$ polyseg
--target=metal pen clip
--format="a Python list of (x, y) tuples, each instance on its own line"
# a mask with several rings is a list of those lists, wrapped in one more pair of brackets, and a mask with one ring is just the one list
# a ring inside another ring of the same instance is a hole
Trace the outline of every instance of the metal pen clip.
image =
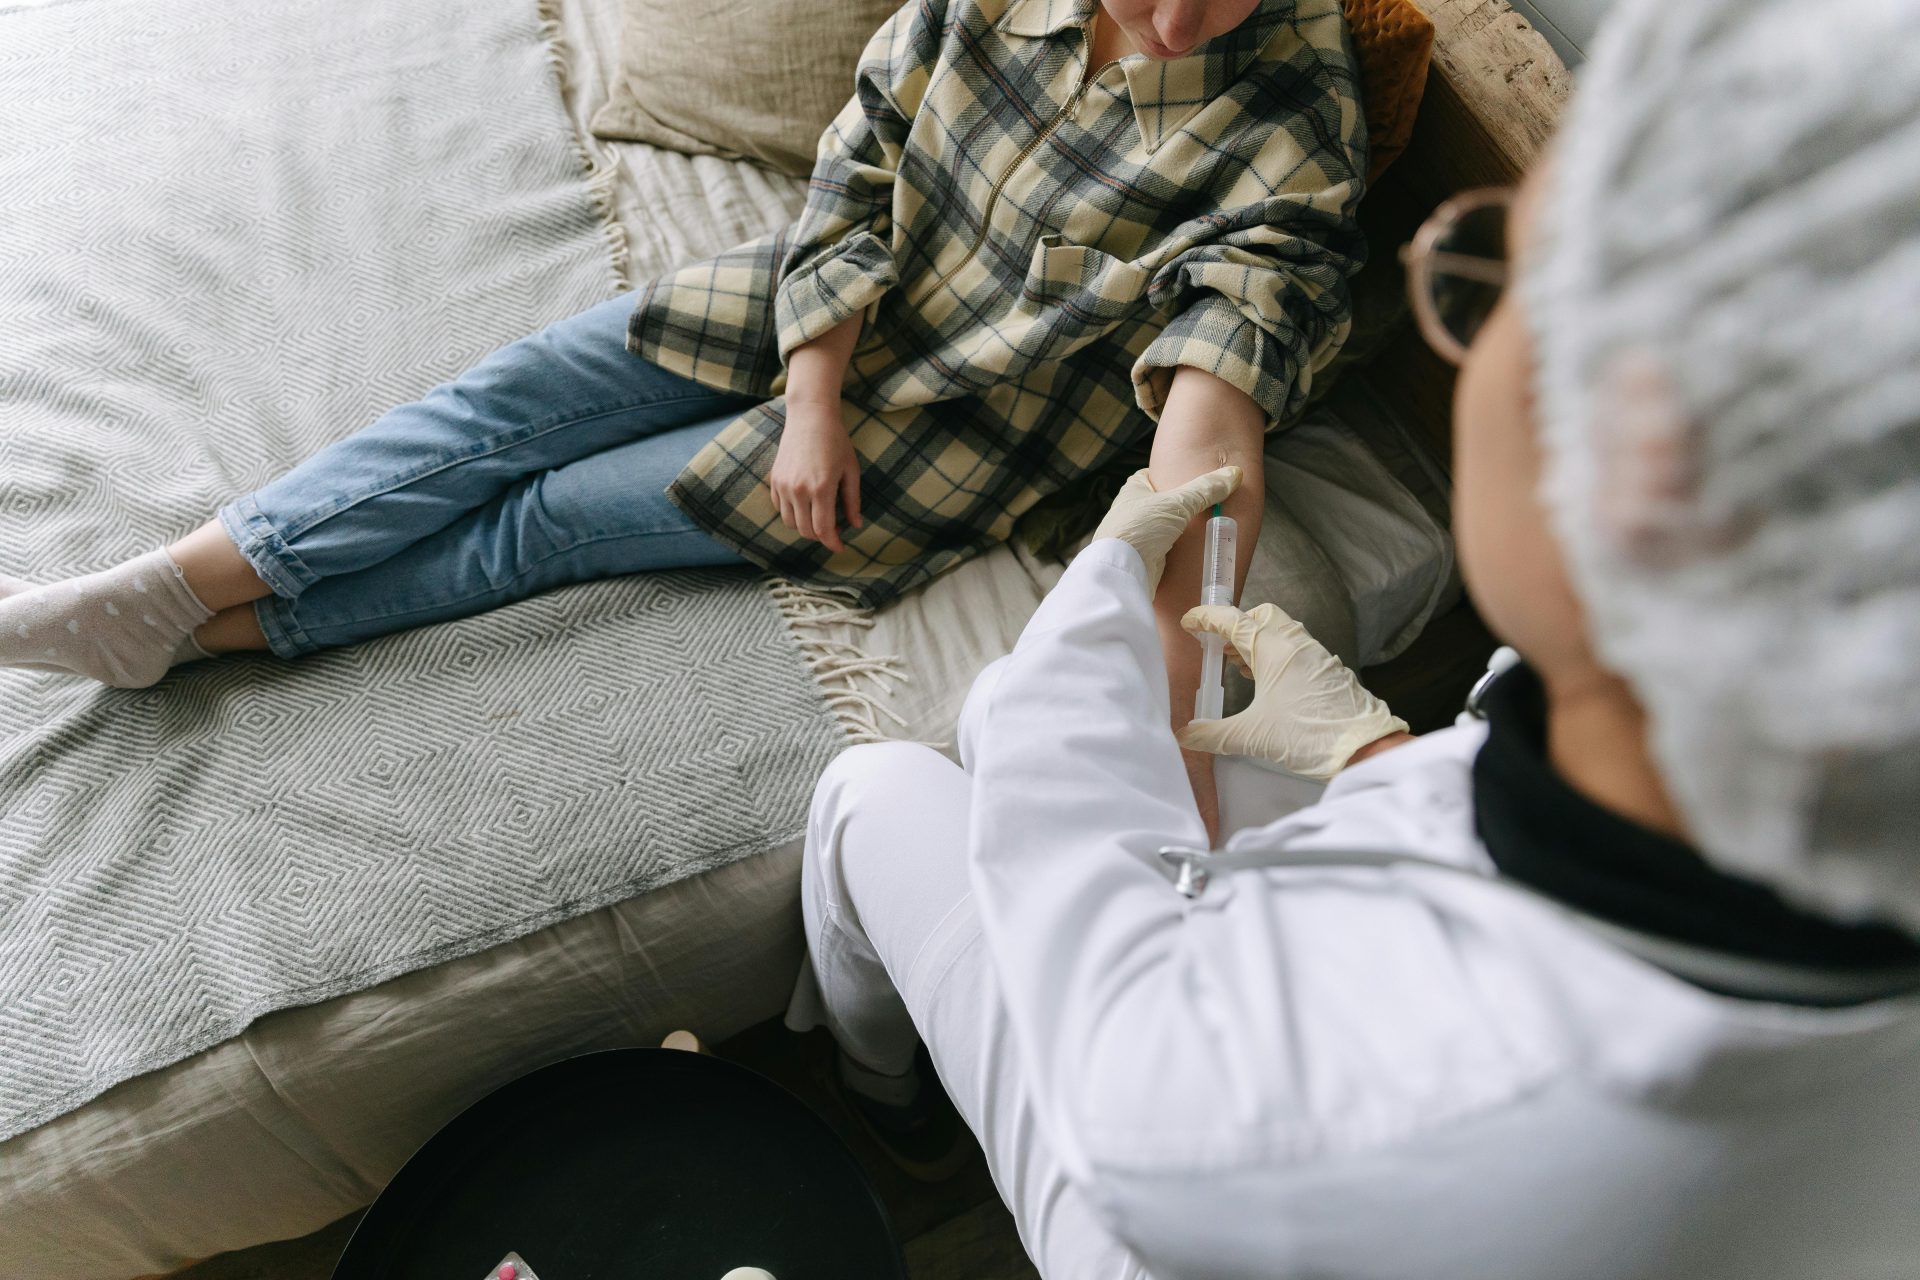
[(1189, 900), (1199, 898), (1205, 891), (1210, 879), (1210, 872), (1204, 864), (1212, 857), (1209, 852), (1184, 846), (1171, 845), (1162, 847), (1157, 851), (1158, 857), (1174, 872), (1173, 886), (1178, 893)]

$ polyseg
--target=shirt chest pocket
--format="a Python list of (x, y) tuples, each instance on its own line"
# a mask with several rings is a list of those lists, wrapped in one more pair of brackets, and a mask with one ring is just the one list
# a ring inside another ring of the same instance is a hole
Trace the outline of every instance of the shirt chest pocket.
[(1107, 328), (1144, 306), (1152, 272), (1148, 269), (1088, 246), (1068, 242), (1058, 234), (1042, 235), (1033, 251), (1021, 292), (1021, 306), (1028, 311), (1054, 313), (1061, 321), (1078, 328)]

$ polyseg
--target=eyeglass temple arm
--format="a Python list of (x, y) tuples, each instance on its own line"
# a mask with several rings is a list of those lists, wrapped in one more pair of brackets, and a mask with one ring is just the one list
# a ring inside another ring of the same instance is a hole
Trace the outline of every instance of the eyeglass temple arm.
[(1506, 284), (1510, 278), (1509, 265), (1501, 259), (1433, 250), (1427, 256), (1430, 270), (1496, 286)]

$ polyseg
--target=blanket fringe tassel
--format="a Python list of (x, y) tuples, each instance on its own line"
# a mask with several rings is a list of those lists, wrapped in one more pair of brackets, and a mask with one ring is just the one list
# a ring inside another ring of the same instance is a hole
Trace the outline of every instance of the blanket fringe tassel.
[(897, 685), (912, 678), (905, 662), (896, 655), (870, 655), (838, 635), (837, 628), (846, 626), (865, 633), (875, 624), (871, 611), (858, 608), (839, 597), (813, 591), (783, 579), (769, 579), (768, 588), (836, 718), (853, 743), (891, 741), (904, 736), (899, 732), (886, 732), (881, 720), (890, 721), (901, 731), (907, 722), (879, 699)]
[[(602, 234), (609, 248), (614, 297), (630, 289), (630, 247), (626, 230), (618, 217), (613, 195), (618, 173), (619, 156), (603, 151), (591, 135), (573, 128), (570, 115), (569, 124)], [(540, 30), (546, 44), (546, 62), (557, 82), (564, 103), (571, 87), (569, 48), (563, 33), (560, 0), (538, 0), (537, 12)]]

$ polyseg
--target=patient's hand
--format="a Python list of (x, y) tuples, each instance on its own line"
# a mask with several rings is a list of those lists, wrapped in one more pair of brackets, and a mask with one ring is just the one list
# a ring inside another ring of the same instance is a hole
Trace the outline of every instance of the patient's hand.
[(768, 484), (783, 524), (839, 553), (845, 547), (840, 536), (842, 506), (847, 528), (862, 528), (860, 509), (860, 465), (843, 420), (839, 399), (795, 402), (790, 396), (786, 409), (786, 421)]
[(858, 313), (789, 352), (785, 424), (768, 484), (782, 523), (837, 553), (845, 548), (840, 536), (842, 507), (846, 527), (861, 528), (859, 462), (844, 423), (841, 396), (845, 371), (861, 329), (862, 317)]

